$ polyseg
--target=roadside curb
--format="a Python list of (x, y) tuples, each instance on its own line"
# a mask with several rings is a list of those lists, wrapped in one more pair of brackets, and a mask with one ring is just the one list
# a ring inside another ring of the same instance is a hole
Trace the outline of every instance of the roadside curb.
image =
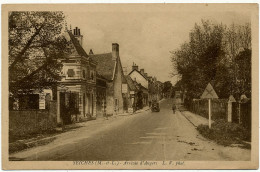
[(9, 144), (9, 153), (13, 153), (17, 152), (30, 148), (42, 145), (45, 145), (55, 140), (56, 138), (56, 136), (51, 136), (53, 137), (47, 137), (37, 140), (33, 139), (27, 140), (19, 140), (15, 142)]
[(180, 111), (179, 112), (192, 124), (196, 129), (197, 125), (194, 124), (185, 114)]
[[(181, 114), (195, 127), (198, 127), (200, 125), (208, 125), (208, 119), (201, 116), (193, 113), (189, 111), (182, 111), (182, 112), (180, 111)], [(212, 123), (214, 122), (212, 119)]]

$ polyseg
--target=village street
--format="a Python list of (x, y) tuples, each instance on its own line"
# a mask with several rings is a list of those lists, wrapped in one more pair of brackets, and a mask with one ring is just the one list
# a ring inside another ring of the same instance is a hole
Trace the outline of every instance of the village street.
[(26, 160), (30, 160), (42, 161), (40, 160), (57, 161), (96, 160), (130, 160), (154, 160), (158, 161), (167, 160), (197, 160), (195, 161), (205, 160), (209, 161), (214, 160), (225, 160), (229, 161), (236, 160), (250, 160), (250, 150), (233, 147), (225, 147), (217, 144), (202, 137), (191, 123), (184, 117), (183, 112), (177, 111), (174, 115), (171, 110), (172, 99), (161, 100), (161, 112), (152, 112), (149, 110), (132, 115), (112, 117), (107, 120), (103, 119), (83, 123), (81, 128), (58, 135), (56, 139), (47, 145), (34, 148), (10, 155), (10, 159)]

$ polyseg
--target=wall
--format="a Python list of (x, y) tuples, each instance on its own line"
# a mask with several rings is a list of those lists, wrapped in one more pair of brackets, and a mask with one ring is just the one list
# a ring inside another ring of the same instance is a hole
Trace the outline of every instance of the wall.
[(106, 88), (101, 87), (97, 87), (96, 92), (97, 90), (97, 95), (96, 108), (97, 118), (99, 117), (103, 117), (104, 111), (104, 107), (102, 106), (106, 106)]
[(115, 77), (113, 83), (114, 81), (114, 102), (116, 98), (117, 100), (118, 98), (118, 105), (119, 106), (115, 107), (116, 113), (123, 113), (123, 102), (122, 89), (123, 77), (123, 73), (119, 57), (117, 60), (117, 64), (115, 73)]
[(106, 96), (106, 114), (111, 115), (114, 113), (114, 91), (113, 82), (109, 82), (107, 83)]
[(45, 131), (51, 130), (56, 127), (56, 103), (55, 101), (51, 101), (50, 106), (50, 110), (27, 110), (13, 111), (9, 111), (9, 137), (16, 136), (23, 136), (28, 134), (32, 134), (41, 133)]

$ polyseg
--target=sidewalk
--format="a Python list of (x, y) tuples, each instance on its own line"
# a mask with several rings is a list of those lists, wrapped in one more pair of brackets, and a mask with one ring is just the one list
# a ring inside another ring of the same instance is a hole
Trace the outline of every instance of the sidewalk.
[[(201, 116), (193, 113), (189, 111), (180, 111), (181, 114), (192, 124), (196, 127), (202, 124), (204, 125), (208, 125), (208, 119)], [(212, 119), (212, 123), (214, 122)]]
[(39, 146), (46, 145), (52, 142), (61, 135), (66, 133), (66, 132), (78, 129), (85, 127), (90, 127), (106, 123), (106, 121), (108, 121), (112, 122), (119, 119), (119, 118), (123, 118), (129, 116), (141, 113), (146, 111), (149, 110), (149, 107), (143, 107), (145, 108), (139, 110), (132, 114), (128, 113), (124, 113), (111, 116), (110, 116), (107, 118), (98, 118), (94, 120), (83, 121), (78, 123), (74, 123), (69, 125), (64, 126), (64, 128), (62, 131), (58, 131), (52, 134), (48, 134), (28, 139), (20, 140), (14, 141), (16, 142), (9, 143), (9, 149), (10, 153), (20, 152), (20, 151), (31, 148)]

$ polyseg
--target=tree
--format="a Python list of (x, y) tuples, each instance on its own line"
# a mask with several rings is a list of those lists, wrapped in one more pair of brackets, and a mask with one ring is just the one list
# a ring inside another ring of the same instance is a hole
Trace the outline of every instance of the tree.
[(235, 58), (235, 61), (237, 65), (237, 73), (238, 77), (237, 78), (238, 92), (234, 93), (237, 94), (238, 94), (237, 97), (243, 94), (245, 94), (249, 97), (251, 97), (251, 50), (249, 49), (245, 49), (245, 50), (240, 52)]
[(172, 57), (172, 61), (175, 65), (175, 70), (181, 75), (182, 79), (182, 88), (188, 91), (186, 96), (193, 98), (198, 98), (204, 89), (206, 84), (215, 78), (219, 60), (222, 55), (221, 46), (223, 30), (224, 30), (223, 25), (215, 25), (207, 21), (202, 21), (202, 25), (195, 24), (194, 28), (190, 31), (190, 40), (188, 43), (184, 43), (181, 48), (177, 50), (172, 52), (173, 56)]
[[(174, 72), (176, 72), (182, 77), (178, 84), (183, 90), (187, 91), (186, 97), (190, 100), (200, 97), (208, 82), (213, 84), (216, 91), (221, 98), (226, 98), (231, 94), (241, 93), (251, 89), (251, 80), (249, 79), (251, 75), (251, 30), (249, 24), (241, 25), (231, 25), (229, 28), (224, 25), (202, 20), (201, 25), (196, 24), (190, 33), (190, 41), (182, 44), (180, 48), (171, 52), (172, 54), (171, 60), (174, 67)], [(176, 73), (172, 74), (176, 76)]]
[(162, 92), (165, 96), (166, 95), (168, 94), (168, 97), (172, 95), (170, 95), (172, 88), (172, 83), (170, 81), (166, 81), (163, 83), (163, 87)]
[(12, 95), (16, 95), (21, 89), (23, 93), (29, 92), (33, 89), (37, 89), (41, 90), (42, 88), (51, 87), (60, 79), (59, 74), (62, 65), (58, 61), (59, 58), (65, 58), (67, 41), (62, 35), (64, 16), (62, 12), (10, 12), (9, 15), (9, 82), (9, 90)]

